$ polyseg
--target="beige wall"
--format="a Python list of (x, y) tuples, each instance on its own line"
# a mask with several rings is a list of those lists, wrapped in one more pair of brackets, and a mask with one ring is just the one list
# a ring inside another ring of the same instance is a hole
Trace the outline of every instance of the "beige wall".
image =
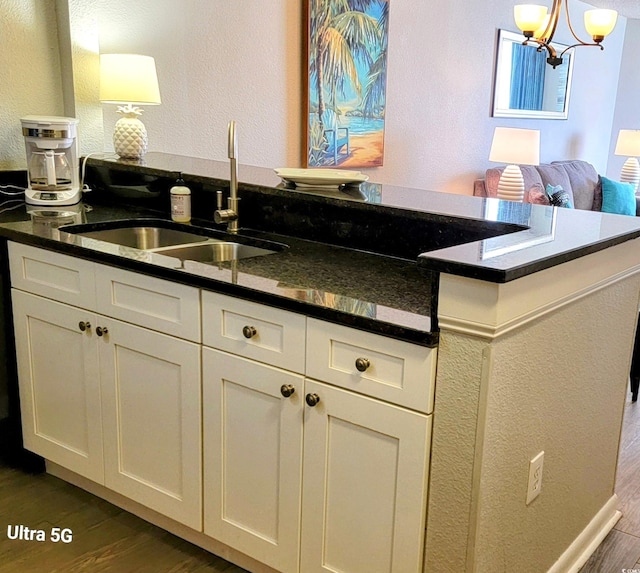
[(0, 58), (0, 169), (23, 169), (26, 165), (24, 141), (21, 135), (20, 117), (31, 114), (46, 115), (60, 115), (64, 113), (62, 94), (61, 70), (56, 26), (50, 24), (56, 20), (54, 0), (0, 0), (0, 37), (2, 41)]
[[(60, 67), (55, 56), (55, 38), (45, 41), (51, 29), (44, 30), (44, 14), (56, 5), (69, 5), (72, 62), (63, 65), (64, 86), (74, 85), (76, 115), (81, 115), (81, 152), (111, 150), (110, 135), (117, 117), (113, 106), (101, 106), (96, 100), (97, 68), (88, 55), (98, 47), (103, 52), (135, 52), (153, 55), (157, 61), (163, 104), (146, 108), (143, 118), (150, 134), (150, 150), (225, 160), (225, 132), (228, 119), (237, 119), (241, 163), (269, 167), (300, 165), (303, 127), (302, 69), (306, 60), (303, 51), (304, 26), (301, 0), (273, 0), (266, 5), (262, 0), (141, 0), (133, 3), (123, 0), (40, 0), (36, 3), (0, 0), (0, 7), (8, 6), (13, 15), (19, 10), (40, 22), (40, 28), (8, 27), (20, 42), (2, 44), (10, 49), (3, 63), (13, 77), (4, 91), (21, 94), (20, 101), (0, 117), (6, 164), (21, 164), (19, 136), (7, 132), (23, 108), (30, 113), (43, 111), (42, 98), (55, 110), (61, 107)], [(498, 28), (513, 29), (512, 0), (457, 2), (438, 0), (431, 2), (391, 2), (387, 120), (384, 167), (368, 170), (372, 180), (412, 187), (471, 194), (473, 180), (491, 166), (486, 157), (495, 125), (527, 127), (541, 129), (542, 160), (580, 158), (592, 162), (603, 174), (606, 169), (626, 21), (622, 17), (613, 35), (606, 40), (606, 51), (583, 48), (577, 51), (569, 119), (565, 121), (493, 119), (490, 115), (495, 40)], [(19, 83), (35, 67), (51, 79), (44, 98)], [(618, 115), (618, 121), (629, 125), (635, 107), (628, 102)], [(588, 5), (577, 0), (568, 0), (577, 21)], [(569, 43), (568, 30), (561, 28), (556, 38)], [(104, 111), (104, 138), (99, 116)], [(69, 85), (68, 68), (74, 71)]]

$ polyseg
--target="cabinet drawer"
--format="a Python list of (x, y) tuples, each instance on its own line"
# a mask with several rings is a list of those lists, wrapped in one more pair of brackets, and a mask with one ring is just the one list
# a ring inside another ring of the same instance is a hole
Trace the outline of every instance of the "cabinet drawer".
[(308, 318), (307, 325), (307, 376), (331, 383), (350, 390), (426, 413), (432, 412), (433, 408), (436, 350), (326, 322)]
[(286, 311), (207, 291), (202, 292), (203, 317), (203, 344), (229, 352), (296, 372), (303, 373), (305, 356), (305, 333), (306, 317)]
[(196, 342), (200, 342), (200, 319), (199, 292), (197, 288), (184, 285), (103, 265), (95, 265), (96, 273), (97, 311), (103, 314), (171, 335)]
[(15, 288), (50, 298), (79, 307), (94, 310), (96, 299), (93, 263), (85, 260), (18, 243), (8, 242), (10, 264), (11, 284)]

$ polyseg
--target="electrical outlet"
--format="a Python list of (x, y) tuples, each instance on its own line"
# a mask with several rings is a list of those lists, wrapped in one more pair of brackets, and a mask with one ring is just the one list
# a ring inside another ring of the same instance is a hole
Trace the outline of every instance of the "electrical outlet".
[(539, 494), (541, 490), (544, 455), (544, 451), (542, 451), (530, 460), (526, 504), (529, 505)]

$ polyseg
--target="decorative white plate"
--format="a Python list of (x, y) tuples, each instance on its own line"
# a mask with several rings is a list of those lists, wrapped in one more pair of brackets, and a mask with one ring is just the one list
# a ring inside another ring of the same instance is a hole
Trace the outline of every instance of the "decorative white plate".
[(286, 182), (290, 182), (302, 187), (306, 186), (313, 187), (338, 187), (341, 185), (352, 183), (359, 183), (367, 181), (369, 177), (361, 172), (355, 171), (335, 169), (313, 169), (291, 168), (279, 168), (274, 170), (277, 175)]

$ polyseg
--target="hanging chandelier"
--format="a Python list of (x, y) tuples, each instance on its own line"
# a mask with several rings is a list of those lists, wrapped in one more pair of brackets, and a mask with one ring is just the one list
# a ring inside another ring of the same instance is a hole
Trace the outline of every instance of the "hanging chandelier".
[(595, 9), (586, 11), (584, 15), (584, 22), (587, 33), (592, 36), (593, 42), (585, 42), (577, 36), (572, 26), (569, 13), (568, 2), (565, 6), (566, 20), (570, 31), (577, 43), (566, 48), (558, 55), (552, 44), (553, 37), (555, 33), (562, 8), (562, 0), (554, 0), (550, 14), (546, 6), (536, 5), (515, 5), (514, 10), (515, 23), (525, 36), (524, 44), (536, 43), (539, 51), (546, 49), (548, 53), (547, 62), (554, 68), (563, 63), (563, 56), (569, 49), (579, 46), (595, 46), (603, 50), (602, 41), (614, 28), (617, 20), (617, 11), (607, 9)]

